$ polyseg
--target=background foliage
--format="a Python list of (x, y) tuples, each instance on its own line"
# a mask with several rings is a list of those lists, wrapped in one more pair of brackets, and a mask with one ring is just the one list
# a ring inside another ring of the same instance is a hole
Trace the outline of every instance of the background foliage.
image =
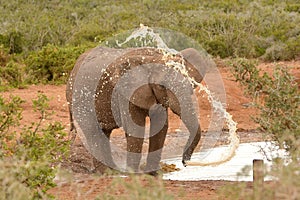
[[(185, 0), (178, 1), (172, 0), (145, 0), (135, 1), (131, 0), (119, 1), (105, 0), (101, 1), (87, 0), (62, 1), (58, 0), (42, 0), (38, 1), (28, 0), (14, 0), (10, 1), (0, 0), (0, 65), (1, 71), (0, 82), (2, 90), (11, 87), (23, 87), (27, 80), (32, 83), (64, 83), (74, 61), (82, 51), (95, 46), (111, 36), (138, 27), (140, 23), (153, 27), (159, 27), (177, 31), (183, 33), (199, 42), (210, 54), (221, 58), (232, 57), (258, 58), (270, 61), (295, 59), (300, 55), (300, 2), (293, 0), (280, 1), (276, 0), (258, 0), (254, 1), (242, 0), (211, 1)], [(16, 69), (16, 74), (11, 73), (12, 68)]]
[(56, 174), (58, 164), (67, 154), (69, 146), (69, 142), (66, 138), (66, 134), (61, 123), (56, 122), (45, 125), (41, 123), (52, 114), (48, 112), (49, 107), (48, 103), (49, 99), (44, 94), (38, 94), (37, 98), (32, 100), (33, 110), (40, 114), (40, 120), (37, 122), (32, 122), (32, 124), (19, 130), (19, 122), (22, 117), (22, 113), (21, 104), (25, 102), (18, 97), (12, 97), (8, 100), (4, 100), (0, 95), (0, 185), (0, 199), (45, 199), (51, 197), (45, 192), (56, 185), (53, 180)]
[[(262, 0), (251, 1), (245, 0), (210, 1), (186, 0), (179, 1), (171, 0), (112, 1), (76, 0), (72, 1), (46, 0), (37, 1), (23, 0), (14, 0), (10, 1), (0, 0), (0, 61), (1, 73), (0, 77), (1, 89), (7, 89), (4, 85), (12, 87), (23, 87), (27, 80), (31, 83), (64, 83), (70, 70), (79, 54), (85, 50), (96, 45), (113, 35), (123, 31), (136, 28), (142, 23), (149, 26), (165, 28), (183, 33), (199, 42), (211, 54), (222, 58), (229, 57), (259, 58), (271, 61), (293, 59), (300, 55), (300, 3), (296, 1)], [(16, 74), (11, 73), (12, 68), (16, 70)]]
[(254, 100), (256, 106), (260, 111), (259, 117), (254, 119), (260, 126), (261, 130), (265, 132), (270, 136), (271, 134), (273, 141), (278, 141), (280, 146), (288, 151), (295, 153), (295, 158), (299, 158), (300, 125), (300, 92), (298, 84), (293, 76), (288, 72), (288, 68), (285, 66), (277, 66), (271, 75), (256, 68), (255, 62), (250, 60), (237, 58), (237, 59), (231, 60), (231, 67), (236, 80), (244, 87), (245, 93), (251, 96)]

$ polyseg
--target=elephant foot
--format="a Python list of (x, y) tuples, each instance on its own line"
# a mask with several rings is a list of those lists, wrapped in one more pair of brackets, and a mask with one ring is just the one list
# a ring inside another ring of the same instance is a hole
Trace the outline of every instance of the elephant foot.
[(76, 129), (71, 129), (69, 132), (69, 137), (68, 135), (70, 143), (72, 146), (74, 144), (76, 139), (77, 133)]
[(141, 172), (140, 167), (141, 154), (139, 153), (134, 153), (128, 152), (127, 158), (127, 162), (126, 171), (130, 173), (139, 173)]
[(112, 166), (108, 166), (105, 164), (94, 158), (93, 157), (93, 162), (94, 168), (92, 170), (93, 173), (97, 173), (102, 174), (108, 173), (110, 174), (116, 172), (117, 172), (116, 167), (114, 164)]
[(161, 168), (159, 164), (154, 164), (153, 166), (153, 162), (150, 166), (148, 163), (144, 169), (145, 174), (152, 175), (150, 176), (155, 176), (155, 177), (159, 175), (161, 171)]
[(190, 161), (192, 153), (187, 151), (187, 153), (186, 151), (183, 155), (182, 163), (185, 168), (187, 166), (187, 162)]
[(152, 171), (150, 172), (146, 172), (146, 174), (156, 177), (160, 175), (159, 174), (158, 171)]
[(106, 165), (94, 158), (93, 159), (93, 164), (94, 168), (92, 170), (93, 174), (94, 173), (104, 174), (105, 172), (106, 171), (110, 168), (106, 166)]
[(187, 165), (187, 161), (189, 160), (182, 160), (182, 163), (185, 168)]
[(191, 158), (191, 154), (187, 155), (183, 155), (182, 163), (185, 168), (187, 166), (187, 162), (189, 162)]

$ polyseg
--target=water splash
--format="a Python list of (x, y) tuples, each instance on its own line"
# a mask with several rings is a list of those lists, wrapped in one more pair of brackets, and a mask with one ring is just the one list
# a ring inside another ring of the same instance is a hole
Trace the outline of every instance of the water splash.
[(222, 158), (219, 160), (205, 162), (195, 161), (187, 161), (186, 165), (195, 166), (200, 166), (217, 165), (225, 162), (230, 160), (235, 154), (235, 150), (238, 148), (239, 144), (239, 137), (238, 137), (236, 132), (237, 128), (237, 123), (232, 119), (232, 115), (228, 113), (220, 101), (216, 99), (211, 91), (207, 87), (200, 83), (196, 81), (191, 77), (189, 77), (187, 71), (185, 67), (183, 57), (181, 62), (169, 61), (165, 63), (167, 66), (174, 67), (174, 69), (182, 74), (187, 77), (190, 83), (194, 86), (198, 86), (199, 88), (198, 92), (204, 91), (207, 95), (208, 100), (211, 104), (214, 110), (214, 112), (217, 112), (220, 116), (225, 118), (225, 124), (226, 122), (228, 129), (229, 127), (229, 135), (228, 139), (230, 142), (229, 147), (229, 151), (225, 152), (220, 156)]
[[(121, 47), (132, 39), (137, 40), (142, 43), (145, 47), (153, 44), (154, 43), (155, 43), (157, 48), (159, 49), (163, 49), (163, 50), (172, 54), (176, 54), (179, 52), (174, 49), (169, 48), (162, 39), (159, 34), (154, 32), (154, 30), (142, 24), (140, 24), (140, 28), (134, 31), (133, 31), (131, 35), (127, 37), (125, 41), (121, 43), (116, 42), (119, 47)], [(150, 38), (148, 41), (147, 38)]]
[(237, 123), (232, 119), (232, 115), (228, 113), (222, 104), (214, 95), (209, 89), (208, 87), (196, 81), (191, 77), (189, 77), (188, 72), (184, 63), (183, 57), (181, 57), (180, 61), (171, 61), (168, 59), (174, 55), (180, 53), (174, 49), (169, 48), (165, 43), (158, 33), (155, 33), (154, 30), (148, 27), (141, 24), (139, 29), (133, 31), (131, 35), (126, 38), (124, 42), (120, 43), (116, 41), (118, 46), (121, 47), (125, 44), (132, 40), (136, 40), (143, 44), (144, 48), (151, 45), (156, 44), (156, 48), (160, 49), (163, 54), (163, 60), (166, 60), (165, 65), (174, 68), (178, 72), (179, 72), (188, 79), (192, 86), (198, 86), (199, 90), (198, 92), (204, 91), (207, 94), (208, 100), (211, 104), (214, 111), (220, 115), (218, 116), (225, 118), (225, 122), (229, 130), (229, 135), (228, 139), (230, 142), (229, 146), (228, 151), (223, 153), (218, 160), (208, 161), (191, 161), (187, 162), (187, 165), (196, 166), (200, 166), (217, 165), (228, 161), (235, 155), (235, 151), (239, 145), (239, 138), (236, 133), (237, 127)]

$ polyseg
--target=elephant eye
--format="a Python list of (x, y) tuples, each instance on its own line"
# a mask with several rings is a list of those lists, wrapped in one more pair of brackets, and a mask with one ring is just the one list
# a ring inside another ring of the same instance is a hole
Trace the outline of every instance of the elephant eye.
[(165, 89), (165, 86), (159, 84), (157, 85), (159, 89)]

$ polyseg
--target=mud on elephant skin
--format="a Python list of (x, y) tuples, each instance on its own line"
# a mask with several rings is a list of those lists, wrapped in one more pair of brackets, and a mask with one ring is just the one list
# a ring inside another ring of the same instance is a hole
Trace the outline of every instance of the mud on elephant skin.
[[(183, 151), (183, 164), (190, 159), (192, 154), (200, 139), (201, 135), (201, 131), (197, 116), (192, 99), (193, 91), (193, 87), (186, 77), (178, 71), (174, 65), (180, 63), (185, 65), (188, 76), (193, 78), (196, 82), (201, 82), (205, 74), (208, 61), (194, 49), (190, 48), (182, 51), (176, 55), (172, 55), (166, 54), (161, 50), (153, 48), (141, 48), (131, 49), (124, 51), (101, 47), (91, 51), (102, 53), (116, 52), (114, 58), (104, 66), (97, 80), (84, 80), (88, 84), (96, 81), (96, 86), (94, 91), (93, 100), (98, 125), (108, 141), (113, 130), (122, 126), (126, 134), (127, 146), (127, 170), (133, 172), (139, 172), (139, 168), (141, 157), (141, 153), (145, 135), (145, 120), (148, 115), (150, 119), (150, 129), (149, 146), (146, 166), (144, 172), (151, 174), (155, 174), (159, 167), (162, 151), (168, 128), (168, 117), (167, 108), (170, 108), (174, 113), (180, 117), (190, 133), (189, 138)], [(94, 56), (90, 56), (90, 51), (83, 54), (78, 60), (71, 74), (67, 87), (66, 95), (70, 110), (71, 128), (73, 131), (80, 127), (75, 127), (74, 122), (73, 108), (74, 100), (74, 85), (78, 77), (78, 72), (83, 64), (96, 58)], [(100, 156), (95, 159), (95, 167), (99, 166), (103, 163), (111, 168), (119, 169), (114, 163), (111, 153), (111, 148), (109, 142), (101, 142), (101, 144), (98, 150), (102, 151)], [(89, 66), (89, 70), (93, 71), (95, 64)], [(85, 137), (95, 133), (84, 132)]]

